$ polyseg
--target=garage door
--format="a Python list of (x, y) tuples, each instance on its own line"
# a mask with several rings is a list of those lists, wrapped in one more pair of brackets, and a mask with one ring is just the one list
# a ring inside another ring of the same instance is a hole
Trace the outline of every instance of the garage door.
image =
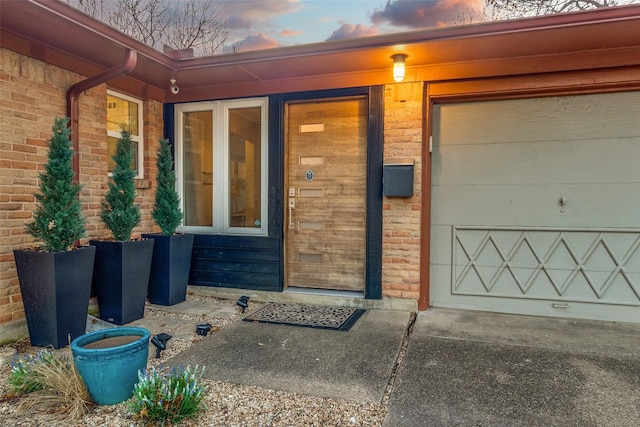
[(434, 108), (433, 133), (431, 271), (430, 284), (432, 305), (510, 313), (620, 321), (640, 323), (640, 92), (461, 103), (438, 105)]

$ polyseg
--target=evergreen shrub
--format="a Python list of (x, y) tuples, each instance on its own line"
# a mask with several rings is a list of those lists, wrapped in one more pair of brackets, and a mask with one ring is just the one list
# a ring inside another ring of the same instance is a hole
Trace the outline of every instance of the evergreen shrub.
[(101, 219), (111, 231), (115, 240), (120, 241), (126, 241), (130, 240), (133, 228), (139, 223), (141, 217), (139, 206), (135, 204), (136, 191), (135, 186), (135, 180), (136, 172), (132, 167), (134, 155), (134, 149), (130, 133), (123, 129), (117, 142), (116, 151), (113, 157), (115, 168), (112, 174), (112, 178), (109, 184), (109, 189), (102, 204)]
[(53, 135), (49, 142), (48, 160), (39, 176), (40, 180), (39, 193), (35, 194), (37, 205), (34, 215), (34, 221), (26, 225), (27, 232), (37, 239), (43, 242), (42, 250), (49, 252), (63, 251), (72, 249), (74, 245), (85, 233), (85, 220), (81, 213), (81, 204), (78, 196), (81, 188), (79, 184), (74, 182), (74, 173), (72, 163), (73, 155), (67, 118), (56, 118), (52, 127)]
[(176, 179), (170, 145), (168, 139), (160, 139), (160, 145), (157, 152), (157, 171), (155, 199), (152, 216), (157, 225), (161, 228), (163, 235), (172, 235), (180, 224), (183, 218), (183, 214), (180, 208), (180, 200), (175, 188)]

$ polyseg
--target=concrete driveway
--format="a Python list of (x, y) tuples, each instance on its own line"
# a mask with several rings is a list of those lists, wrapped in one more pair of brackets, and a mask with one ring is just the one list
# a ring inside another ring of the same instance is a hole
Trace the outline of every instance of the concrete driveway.
[(388, 413), (383, 426), (398, 426), (640, 426), (640, 326), (636, 325), (504, 315), (466, 311), (435, 309), (418, 315), (404, 360), (399, 368), (389, 400)]

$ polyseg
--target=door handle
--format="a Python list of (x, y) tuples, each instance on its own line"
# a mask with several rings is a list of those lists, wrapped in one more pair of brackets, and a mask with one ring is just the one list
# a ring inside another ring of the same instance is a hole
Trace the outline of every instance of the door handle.
[(288, 210), (289, 224), (289, 228), (291, 229), (295, 228), (294, 222), (293, 219), (293, 210), (295, 210), (295, 199), (291, 198), (290, 198), (288, 202)]

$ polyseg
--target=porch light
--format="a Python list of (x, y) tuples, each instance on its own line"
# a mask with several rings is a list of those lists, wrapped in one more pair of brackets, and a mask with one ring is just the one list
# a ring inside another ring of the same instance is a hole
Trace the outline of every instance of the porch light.
[(404, 54), (396, 54), (392, 56), (393, 62), (393, 77), (396, 82), (400, 82), (404, 80), (405, 74), (405, 60), (408, 56)]

